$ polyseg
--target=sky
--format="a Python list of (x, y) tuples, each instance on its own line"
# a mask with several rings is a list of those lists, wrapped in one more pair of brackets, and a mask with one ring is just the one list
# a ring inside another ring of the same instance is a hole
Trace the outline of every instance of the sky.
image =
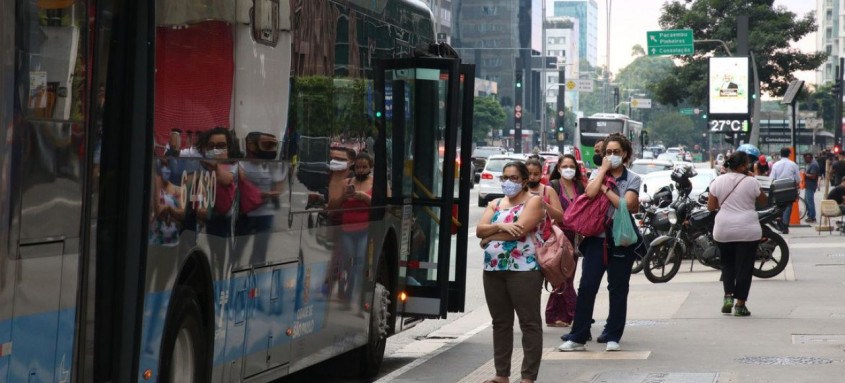
[[(611, 1), (610, 62), (611, 71), (615, 73), (632, 61), (631, 49), (634, 45), (639, 44), (646, 48), (646, 32), (660, 30), (658, 22), (662, 6), (666, 0), (618, 0)], [(598, 57), (599, 65), (604, 65), (606, 58), (606, 0), (596, 0), (599, 6)], [(776, 0), (775, 5), (782, 5), (800, 17), (809, 12), (815, 12), (816, 0)], [(795, 44), (801, 51), (812, 52), (816, 51), (815, 42), (815, 33), (811, 33)], [(816, 75), (812, 72), (802, 72), (795, 75), (800, 79), (814, 83)]]

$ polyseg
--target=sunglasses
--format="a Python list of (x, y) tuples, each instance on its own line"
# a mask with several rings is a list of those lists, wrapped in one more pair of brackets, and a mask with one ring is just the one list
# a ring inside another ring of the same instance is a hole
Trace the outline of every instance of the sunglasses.
[(206, 145), (207, 149), (228, 149), (228, 144), (225, 142), (210, 142)]
[(605, 155), (620, 155), (623, 153), (621, 149), (617, 149), (613, 150), (605, 150)]

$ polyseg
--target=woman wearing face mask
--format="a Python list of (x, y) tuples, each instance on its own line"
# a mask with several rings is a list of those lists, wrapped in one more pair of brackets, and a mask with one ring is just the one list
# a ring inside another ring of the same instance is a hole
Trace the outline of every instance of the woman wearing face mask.
[(544, 216), (543, 201), (528, 192), (529, 169), (522, 162), (511, 162), (504, 166), (501, 178), (504, 197), (491, 202), (486, 209), (477, 227), (476, 233), (484, 250), (484, 264), (483, 281), (485, 294), (493, 325), (494, 360), (496, 375), (485, 383), (505, 383), (509, 381), (511, 356), (513, 349), (513, 334), (514, 312), (516, 313), (523, 336), (522, 341), (524, 356), (521, 372), (522, 382), (533, 382), (537, 379), (542, 351), (542, 319), (540, 313), (540, 294), (543, 277), (537, 264), (535, 246), (543, 241), (537, 227)]
[(355, 304), (357, 309), (362, 308), (363, 299), (357, 279), (363, 272), (363, 265), (365, 261), (368, 237), (367, 232), (372, 195), (373, 179), (371, 172), (373, 165), (373, 159), (367, 152), (360, 152), (355, 158), (353, 169), (355, 177), (348, 179), (344, 193), (344, 199), (340, 207), (341, 230), (340, 247), (345, 253), (345, 258), (341, 262), (340, 268), (346, 272), (346, 284), (339, 284), (338, 295), (349, 306)]
[(754, 177), (748, 175), (752, 160), (745, 152), (736, 151), (729, 156), (724, 165), (728, 172), (718, 177), (710, 184), (707, 207), (711, 211), (719, 210), (714, 223), (713, 236), (719, 247), (722, 267), (722, 278), (724, 295), (721, 313), (730, 314), (732, 309), (734, 316), (751, 316), (745, 304), (750, 290), (756, 250), (762, 233), (756, 210), (756, 205), (765, 205), (767, 200), (766, 194), (761, 193), (760, 186)]
[[(630, 275), (634, 257), (633, 251), (639, 243), (626, 247), (614, 246), (610, 230), (613, 224), (610, 220), (619, 204), (621, 198), (625, 198), (627, 209), (633, 215), (639, 208), (638, 193), (641, 182), (640, 177), (625, 167), (633, 153), (632, 145), (628, 139), (620, 134), (611, 134), (604, 142), (604, 156), (600, 169), (594, 170), (584, 193), (591, 198), (608, 198), (610, 205), (606, 217), (596, 218), (607, 220), (606, 231), (598, 236), (587, 237), (580, 243), (579, 250), (584, 256), (574, 319), (570, 333), (561, 337), (568, 340), (557, 348), (561, 351), (583, 351), (587, 340), (591, 337), (590, 332), (596, 295), (605, 272), (607, 272), (609, 299), (609, 312), (604, 330), (597, 340), (599, 343), (606, 342), (606, 351), (619, 351), (620, 342), (625, 326)], [(614, 177), (616, 184), (616, 188), (607, 188), (604, 181), (606, 176)]]
[[(527, 184), (529, 193), (540, 196), (542, 199), (544, 208), (550, 219), (559, 222), (562, 220), (563, 215), (559, 199), (555, 189), (547, 185), (541, 183), (543, 164), (537, 159), (530, 159), (525, 163), (529, 171), (529, 176)], [(547, 239), (551, 229), (547, 227), (542, 228), (543, 238)]]
[[(578, 163), (574, 156), (570, 154), (560, 156), (555, 168), (552, 172), (550, 178), (551, 188), (557, 192), (562, 212), (572, 203), (577, 196), (583, 194), (586, 184)], [(552, 327), (569, 327), (574, 318), (577, 295), (574, 291), (574, 276), (567, 280), (564, 288), (555, 290), (550, 295), (546, 306), (545, 315), (546, 325)], [(574, 244), (575, 238), (575, 233), (569, 230), (563, 230), (568, 239)], [(555, 222), (563, 229), (561, 219)], [(576, 266), (579, 259), (575, 258)]]
[[(230, 150), (234, 147), (231, 133), (228, 129), (221, 127), (216, 127), (201, 134), (197, 146), (200, 150), (200, 154), (206, 159), (201, 162), (204, 172), (213, 172), (217, 183), (217, 192), (214, 199), (215, 204), (211, 210), (201, 206), (197, 210), (197, 218), (205, 223), (206, 233), (222, 237), (228, 237), (232, 235), (231, 222), (233, 212), (234, 186), (237, 168), (228, 162)], [(224, 189), (232, 191), (227, 193), (222, 191)], [(211, 196), (206, 196), (207, 201)]]

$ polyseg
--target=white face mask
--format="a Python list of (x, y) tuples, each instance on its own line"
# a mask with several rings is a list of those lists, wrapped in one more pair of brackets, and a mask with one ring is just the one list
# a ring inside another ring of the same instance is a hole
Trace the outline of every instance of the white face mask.
[(331, 160), (329, 164), (329, 169), (334, 172), (346, 170), (348, 169), (348, 162), (344, 161), (336, 160)]
[(610, 163), (612, 168), (618, 168), (622, 163), (622, 157), (618, 155), (610, 155), (609, 157)]
[(561, 168), (560, 171), (563, 178), (567, 180), (572, 180), (576, 174), (576, 170), (571, 168)]
[(224, 158), (227, 154), (227, 150), (225, 149), (211, 149), (206, 151), (205, 156), (205, 157), (209, 159), (213, 159)]

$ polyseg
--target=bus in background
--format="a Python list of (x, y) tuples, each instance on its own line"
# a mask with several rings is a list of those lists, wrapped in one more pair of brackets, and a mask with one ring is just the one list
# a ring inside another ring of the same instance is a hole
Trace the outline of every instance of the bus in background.
[(350, 358), (361, 376), (375, 376), (382, 362), (387, 338), (424, 320), (464, 310), (468, 207), (471, 182), (470, 151), (472, 122), (474, 69), (435, 42), (431, 11), (417, 0), (360, 1), (330, 0), (186, 0), (142, 2), (111, 0), (9, 0), (0, 16), (0, 58), (0, 100), (0, 273), (0, 382), (268, 382), (333, 357)]
[(631, 142), (635, 152), (631, 158), (635, 158), (642, 153), (643, 141), (647, 139), (641, 122), (630, 119), (627, 115), (622, 114), (598, 113), (591, 116), (580, 118), (576, 128), (575, 139), (575, 146), (581, 149), (581, 153), (587, 165), (590, 169), (595, 169), (596, 167), (592, 160), (594, 154), (594, 145), (597, 140), (606, 137), (612, 133), (623, 133)]

